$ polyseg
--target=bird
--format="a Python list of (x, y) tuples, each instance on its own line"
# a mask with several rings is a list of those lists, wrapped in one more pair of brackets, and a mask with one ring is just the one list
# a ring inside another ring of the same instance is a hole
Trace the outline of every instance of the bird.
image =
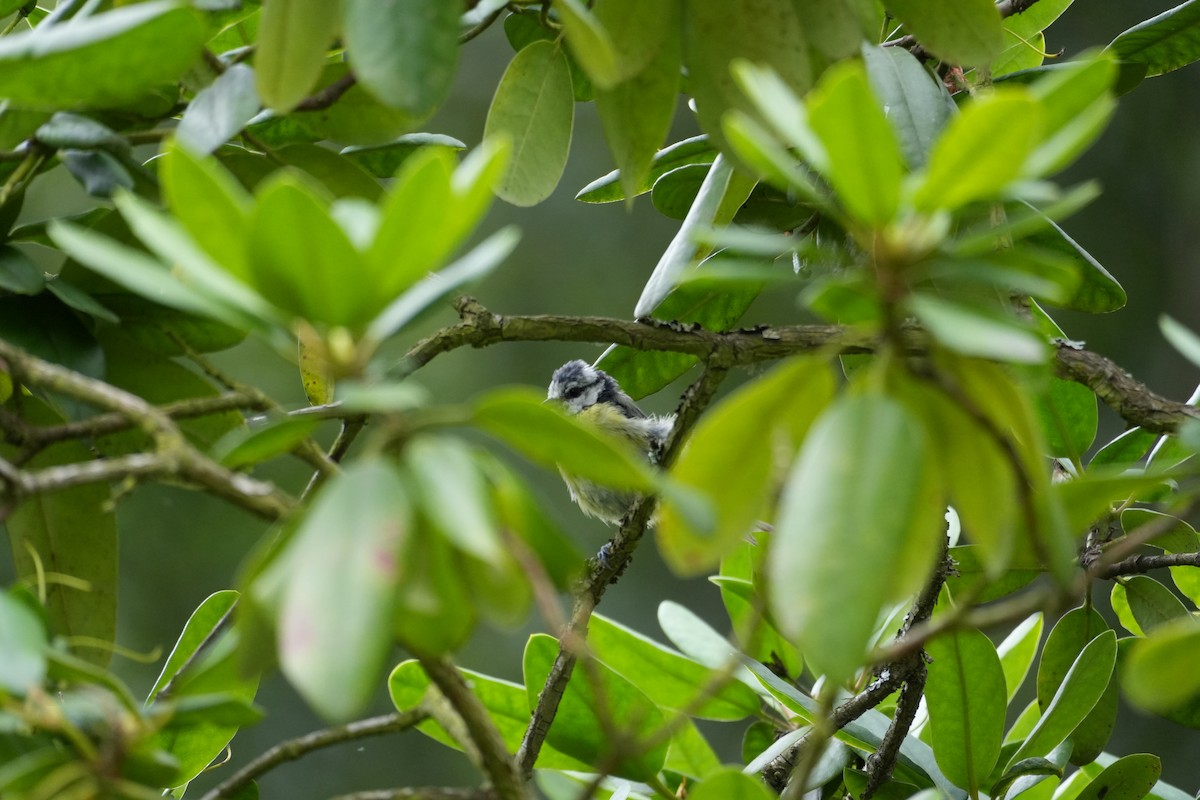
[[(558, 401), (566, 412), (586, 420), (602, 430), (627, 440), (651, 463), (655, 463), (674, 424), (675, 416), (646, 414), (622, 389), (613, 377), (581, 360), (571, 360), (553, 372), (547, 395), (547, 401)], [(586, 515), (599, 519), (607, 524), (619, 523), (639, 496), (636, 492), (613, 489), (561, 472), (572, 499)]]

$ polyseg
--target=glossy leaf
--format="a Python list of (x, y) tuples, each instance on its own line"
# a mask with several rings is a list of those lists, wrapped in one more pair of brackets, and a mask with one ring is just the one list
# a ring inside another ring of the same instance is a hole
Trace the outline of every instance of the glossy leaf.
[(1177, 619), (1189, 617), (1190, 613), (1188, 609), (1168, 588), (1158, 581), (1143, 575), (1133, 575), (1125, 579), (1124, 586), (1130, 610), (1144, 634), (1148, 634), (1160, 626)]
[(398, 3), (381, 4), (372, 0), (344, 0), (342, 30), (354, 74), (364, 87), (382, 103), (403, 110), (416, 119), (429, 117), (448, 94), (455, 74), (459, 49), (458, 38), (460, 9), (439, 0), (404, 0)]
[(882, 227), (893, 219), (899, 206), (903, 159), (897, 137), (872, 91), (863, 67), (849, 63), (832, 68), (826, 73), (808, 100), (809, 123), (830, 158), (826, 175), (847, 212), (859, 223), (873, 227)]
[(254, 64), (258, 92), (266, 106), (282, 114), (290, 111), (315, 88), (322, 72), (326, 53), (333, 41), (337, 30), (340, 2), (329, 3), (318, 0), (275, 0), (264, 5), (258, 33)]
[(932, 639), (927, 643), (926, 650), (931, 658), (925, 692), (932, 729), (932, 745), (940, 767), (949, 779), (973, 795), (984, 785), (999, 756), (1004, 729), (1006, 703), (1005, 674), (995, 648), (983, 632), (964, 630)]
[(1139, 800), (1151, 794), (1162, 771), (1162, 764), (1158, 756), (1144, 753), (1139, 753), (1122, 757), (1105, 767), (1102, 772), (1091, 780), (1073, 800)]
[(894, 129), (908, 166), (914, 170), (924, 166), (941, 132), (949, 122), (954, 111), (954, 106), (944, 85), (926, 70), (922, 64), (905, 49), (897, 47), (880, 47), (863, 45), (862, 53), (873, 92), (887, 110), (887, 119)]
[(1009, 762), (1008, 768), (1028, 757), (1047, 754), (1072, 734), (1100, 700), (1110, 685), (1116, 654), (1116, 636), (1110, 631), (1105, 631), (1085, 646), (1070, 668), (1037, 724)]
[(44, 274), (24, 251), (10, 245), (0, 245), (0, 290), (21, 294), (31, 295), (40, 292), (46, 283)]
[[(525, 686), (470, 670), (460, 669), (470, 688), (483, 705), (510, 752), (516, 752), (529, 722), (530, 712)], [(417, 707), (436, 691), (420, 664), (414, 660), (406, 660), (395, 666), (388, 679), (388, 688), (391, 699), (397, 710), (406, 711)], [(535, 766), (541, 770), (559, 770), (586, 771), (589, 765), (555, 749), (552, 743), (546, 742), (540, 751)], [(464, 745), (432, 718), (417, 725), (418, 730), (445, 745), (462, 751)]]
[[(1088, 644), (1101, 634), (1109, 630), (1106, 622), (1094, 609), (1076, 608), (1064, 615), (1055, 625), (1046, 641), (1037, 676), (1037, 690), (1039, 706), (1045, 714), (1078, 656)], [(1079, 724), (1071, 736), (1074, 746), (1071, 761), (1078, 764), (1086, 763), (1103, 750), (1115, 726), (1117, 707), (1117, 688), (1114, 681), (1108, 686), (1091, 711)]]
[(1063, 305), (1068, 309), (1093, 313), (1103, 313), (1117, 310), (1124, 307), (1128, 296), (1118, 281), (1095, 259), (1054, 222), (1046, 220), (1047, 226), (1046, 232), (1028, 238), (1031, 243), (1049, 248), (1053, 251), (1068, 256), (1075, 265), (1080, 275), (1080, 284), (1070, 299)]
[(514, 205), (531, 206), (547, 198), (557, 185), (564, 169), (570, 145), (574, 116), (574, 104), (569, 70), (564, 52), (559, 45), (546, 41), (536, 41), (519, 51), (503, 74), (488, 112), (484, 133), (485, 137), (507, 136), (512, 142), (512, 157), (507, 173), (496, 188), (497, 195)]
[[(969, 202), (996, 197), (1018, 177), (1038, 141), (1042, 123), (1042, 110), (1039, 104), (1023, 91), (998, 89), (984, 100), (971, 103), (950, 122), (931, 153), (924, 177), (912, 199), (917, 210), (930, 211), (940, 209), (953, 210)], [(1002, 127), (1005, 136), (996, 136), (995, 132)]]
[(74, 19), (68, 24), (6, 35), (0, 43), (0, 95), (20, 108), (57, 110), (65, 108), (107, 109), (124, 107), (141, 100), (162, 84), (176, 81), (200, 56), (207, 30), (201, 15), (184, 3), (167, 0), (155, 0)]
[(1099, 449), (1088, 463), (1092, 466), (1100, 466), (1110, 464), (1130, 466), (1140, 461), (1149, 451), (1157, 439), (1156, 435), (1139, 427), (1134, 427), (1123, 432)]
[(1043, 628), (1043, 617), (1041, 612), (1037, 612), (1023, 621), (1009, 633), (997, 649), (1005, 677), (1008, 703), (1011, 703), (1027, 675), (1037, 653)]
[[(356, 83), (329, 106), (286, 116), (283, 130), (290, 134), (289, 141), (309, 141), (327, 139), (348, 145), (370, 146), (386, 144), (411, 131), (424, 120), (403, 109), (386, 105), (378, 100), (364, 88)], [(340, 62), (326, 62), (312, 93), (318, 93), (341, 81), (349, 80), (349, 66)], [(329, 3), (329, 13), (336, 17), (336, 7)], [(292, 122), (299, 124), (293, 129)]]
[(479, 612), (468, 581), (474, 579), (465, 570), (460, 553), (454, 549), (448, 540), (427, 530), (420, 530), (415, 540), (410, 543), (403, 554), (404, 574), (401, 581), (392, 622), (396, 637), (403, 646), (431, 655), (442, 655), (461, 647), (471, 634)]
[[(548, 745), (593, 766), (607, 763), (612, 749), (611, 730), (615, 727), (622, 739), (647, 737), (659, 729), (666, 720), (659, 708), (632, 684), (600, 663), (595, 662), (590, 666), (581, 665), (564, 692), (552, 727), (546, 739)], [(546, 635), (536, 634), (530, 637), (524, 653), (523, 667), (529, 710), (534, 708), (558, 651), (558, 640)], [(623, 759), (613, 768), (611, 774), (633, 780), (649, 780), (657, 774), (665, 762), (668, 745), (663, 742), (654, 747)]]
[(104, 375), (105, 365), (103, 353), (95, 338), (71, 310), (47, 292), (33, 297), (13, 296), (0, 296), (0, 337), (31, 354), (66, 367), (89, 377), (100, 378)]
[(683, 3), (678, 0), (663, 0), (653, 3), (646, 3), (639, 0), (601, 0), (593, 5), (593, 14), (608, 34), (617, 57), (617, 73), (624, 80), (645, 70), (665, 50), (675, 53), (678, 61), (680, 20)]
[(465, 150), (468, 146), (460, 140), (444, 134), (432, 133), (414, 133), (403, 135), (390, 142), (369, 146), (350, 146), (342, 149), (340, 154), (378, 178), (389, 178), (394, 176), (398, 169), (410, 155), (423, 148), (430, 147), (438, 147), (458, 151)]
[[(822, 362), (798, 358), (746, 386), (722, 402), (701, 419), (671, 471), (672, 479), (709, 497), (717, 514), (715, 530), (705, 535), (691, 528), (670, 501), (663, 503), (657, 531), (659, 548), (676, 573), (697, 574), (709, 570), (752, 529), (774, 484), (775, 465), (792, 458), (810, 425), (832, 398), (835, 387), (830, 369)], [(738, 463), (736, 473), (729, 472), (728, 465)]]
[[(176, 130), (177, 141), (199, 155), (211, 153), (240, 131), (259, 112), (261, 105), (255, 83), (254, 71), (246, 64), (235, 64), (219, 75), (212, 84), (198, 92), (183, 115)], [(203, 196), (195, 199), (203, 201)]]
[(753, 187), (753, 182), (743, 176), (723, 157), (719, 156), (713, 163), (683, 223), (656, 265), (639, 298), (634, 310), (635, 317), (650, 316), (676, 286), (687, 267), (711, 249), (696, 243), (694, 237), (698, 230), (728, 223)]
[[(634, 196), (649, 192), (660, 177), (673, 169), (690, 164), (711, 164), (716, 156), (716, 152), (710, 145), (706, 136), (701, 135), (682, 140), (666, 146), (653, 155), (649, 169), (634, 190)], [(622, 185), (619, 169), (607, 174), (591, 182), (576, 195), (576, 199), (588, 203), (606, 203), (629, 199)]]
[(904, 23), (906, 30), (917, 38), (928, 50), (947, 62), (965, 66), (986, 65), (1003, 47), (1001, 20), (993, 3), (989, 0), (887, 0), (887, 9)]
[(593, 615), (589, 624), (588, 644), (597, 659), (626, 679), (662, 708), (688, 711), (690, 716), (701, 719), (739, 720), (758, 713), (759, 707), (758, 697), (741, 683), (731, 683), (721, 688), (697, 706), (701, 690), (708, 685), (714, 674), (709, 668), (614, 621), (599, 615)]
[[(776, 136), (788, 147), (793, 148), (815, 171), (826, 172), (829, 168), (829, 158), (823, 144), (809, 124), (808, 111), (793, 88), (780, 76), (773, 71), (748, 61), (737, 61), (731, 67), (734, 77), (758, 114)], [(741, 111), (734, 108), (731, 113)]]
[(1145, 77), (1152, 77), (1172, 71), (1200, 59), (1200, 3), (1189, 0), (1175, 7), (1137, 25), (1120, 34), (1108, 47), (1123, 61), (1146, 65)]
[(862, 662), (881, 609), (924, 578), (932, 564), (940, 533), (941, 504), (929, 494), (934, 482), (927, 445), (912, 414), (887, 396), (864, 393), (841, 398), (818, 418), (805, 441), (786, 484), (767, 563), (771, 605), (775, 618), (818, 673), (839, 681), (850, 676)]
[(1200, 650), (1200, 627), (1194, 619), (1181, 619), (1162, 627), (1151, 636), (1136, 642), (1132, 647), (1122, 675), (1121, 683), (1127, 697), (1134, 704), (1151, 711), (1167, 713), (1200, 694), (1200, 675), (1195, 668), (1196, 653)]
[[(633, 197), (650, 169), (653, 159), (669, 130), (678, 100), (680, 80), (680, 42), (673, 34), (677, 29), (677, 21), (668, 20), (663, 37), (652, 60), (629, 78), (610, 88), (604, 88), (598, 82), (595, 102), (605, 136), (617, 166), (622, 192), (628, 199)], [(653, 4), (639, 3), (630, 9), (661, 7), (665, 9), (678, 8), (675, 2)]]
[(346, 720), (359, 713), (374, 693), (391, 647), (391, 623), (396, 592), (407, 566), (400, 560), (410, 533), (412, 514), (404, 485), (393, 468), (377, 458), (356, 461), (324, 486), (289, 543), (288, 572), (278, 620), (278, 647), (281, 670), (312, 707), (329, 720)]
[(214, 450), (214, 454), (222, 464), (231, 469), (241, 469), (293, 451), (307, 438), (320, 422), (311, 418), (285, 416), (269, 421), (264, 425), (235, 432), (218, 443)]
[(612, 89), (622, 78), (618, 57), (609, 33), (581, 0), (555, 0), (555, 6), (562, 20), (563, 32), (575, 58), (594, 85), (599, 89)]

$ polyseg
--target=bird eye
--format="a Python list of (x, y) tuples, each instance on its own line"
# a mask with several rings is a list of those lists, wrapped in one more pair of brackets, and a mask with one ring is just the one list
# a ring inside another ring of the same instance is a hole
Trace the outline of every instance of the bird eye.
[(569, 401), (577, 398), (583, 393), (583, 387), (575, 386), (565, 391), (563, 397)]

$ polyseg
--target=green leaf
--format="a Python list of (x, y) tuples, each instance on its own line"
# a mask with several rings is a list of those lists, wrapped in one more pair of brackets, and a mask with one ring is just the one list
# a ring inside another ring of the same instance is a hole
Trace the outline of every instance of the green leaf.
[(382, 310), (370, 323), (363, 340), (378, 344), (410, 323), (435, 303), (460, 289), (463, 285), (480, 278), (492, 271), (511, 253), (519, 238), (519, 232), (511, 225), (494, 233), (469, 252), (440, 271), (424, 278)]
[[(598, 82), (595, 101), (605, 136), (617, 166), (622, 193), (631, 201), (651, 168), (656, 152), (669, 131), (677, 103), (680, 83), (680, 47), (678, 37), (665, 37), (652, 60), (629, 78), (610, 88), (603, 88)], [(678, 7), (673, 1), (665, 4), (638, 3), (634, 8)], [(670, 26), (672, 30), (677, 30), (677, 23)]]
[[(1083, 454), (1093, 445), (1098, 427), (1098, 400), (1090, 388), (1079, 383), (1051, 377), (1045, 389), (1034, 394), (1034, 406), (1043, 434), (1048, 456), (1069, 458), (1081, 464)], [(1043, 335), (1051, 339), (1066, 339), (1065, 334), (1035, 301), (1030, 303), (1030, 311), (1034, 321)]]
[(507, 136), (512, 142), (512, 157), (507, 173), (495, 190), (499, 197), (515, 205), (531, 206), (547, 198), (557, 185), (564, 169), (570, 145), (574, 116), (574, 105), (569, 70), (564, 52), (556, 43), (536, 41), (519, 51), (503, 74), (488, 112), (484, 137)]
[[(661, 176), (679, 167), (691, 164), (712, 164), (717, 152), (710, 146), (707, 136), (700, 135), (667, 145), (653, 156), (649, 169), (637, 186), (632, 196), (637, 196), (650, 191)], [(616, 170), (591, 182), (576, 195), (576, 199), (588, 203), (606, 203), (629, 199), (622, 186), (620, 172)]]
[(396, 637), (403, 646), (431, 655), (446, 654), (462, 646), (468, 639), (476, 622), (477, 606), (468, 582), (473, 579), (465, 570), (461, 555), (444, 537), (432, 535), (429, 530), (420, 530), (416, 539), (406, 550), (403, 557), (406, 573), (400, 584), (393, 621)]
[(1117, 310), (1125, 306), (1127, 299), (1126, 292), (1111, 274), (1085, 250), (1066, 234), (1064, 230), (1052, 221), (1045, 219), (1048, 229), (1043, 233), (1033, 235), (1027, 240), (1032, 244), (1047, 247), (1053, 251), (1068, 256), (1076, 266), (1080, 276), (1080, 284), (1074, 294), (1063, 306), (1068, 309), (1093, 313), (1104, 313)]
[[(1042, 107), (1026, 91), (998, 89), (985, 98), (971, 103), (949, 123), (932, 151), (924, 176), (913, 197), (914, 207), (927, 212), (939, 209), (954, 210), (970, 202), (997, 197), (1020, 176), (1027, 160), (1037, 144), (1042, 128)], [(997, 129), (1005, 129), (1005, 136), (995, 136)]]
[(784, 633), (790, 636), (817, 672), (836, 682), (848, 678), (862, 664), (883, 605), (900, 597), (927, 576), (941, 536), (942, 503), (931, 492), (934, 483), (927, 445), (917, 420), (901, 405), (884, 395), (864, 393), (842, 397), (820, 416), (809, 433), (787, 481), (767, 563), (771, 608)]
[(107, 199), (120, 189), (132, 189), (135, 184), (134, 178), (120, 161), (108, 153), (101, 151), (89, 151), (68, 150), (60, 152), (60, 158), (64, 166), (90, 196)]
[(46, 630), (35, 612), (9, 592), (1, 592), (0, 597), (0, 686), (6, 693), (23, 698), (30, 689), (40, 688), (46, 676), (47, 668), (45, 653), (49, 643)]
[(1093, 467), (1111, 464), (1125, 466), (1131, 466), (1141, 460), (1154, 444), (1158, 436), (1139, 427), (1134, 427), (1123, 432), (1099, 449), (1088, 464)]
[[(116, 629), (117, 591), (117, 526), (107, 483), (89, 483), (53, 492), (32, 495), (15, 505), (4, 526), (12, 551), (14, 577), (37, 587), (47, 572), (67, 577), (44, 584), (45, 606), (51, 634), (69, 638), (84, 637), (103, 643), (113, 643)], [(21, 465), (30, 470), (73, 464), (85, 464), (93, 460), (92, 450), (80, 441), (70, 440), (52, 445)], [(17, 410), (26, 421), (38, 425), (59, 424), (64, 420), (34, 397), (10, 398), (7, 410)], [(78, 648), (78, 656), (94, 665), (105, 666), (112, 655), (109, 648)], [(13, 460), (17, 451), (9, 445), (0, 445), (0, 456)]]
[(1051, 173), (1065, 167), (1087, 148), (1102, 132), (1116, 105), (1112, 90), (1119, 69), (1113, 59), (1102, 56), (1067, 64), (1061, 69), (1030, 85), (1033, 96), (1040, 101), (1045, 113), (1042, 142), (1031, 157), (1026, 169), (1027, 174), (1037, 176)]
[(152, 702), (161, 691), (196, 654), (200, 648), (232, 611), (238, 600), (238, 592), (231, 590), (222, 590), (209, 595), (191, 614), (172, 650), (168, 656), (156, 681), (147, 696), (147, 703)]
[[(300, 131), (291, 131), (291, 141), (296, 141), (298, 133), (308, 132), (301, 140), (329, 139), (343, 144), (367, 146), (385, 144), (410, 131), (424, 120), (404, 110), (383, 104), (364, 88), (356, 83), (329, 106), (316, 110), (290, 115), (286, 119), (299, 123)], [(313, 92), (319, 92), (340, 81), (349, 80), (349, 67), (344, 61), (325, 64)], [(336, 17), (336, 9), (330, 3), (330, 12)]]
[(1044, 363), (1050, 355), (1050, 347), (1046, 339), (1001, 308), (983, 307), (952, 301), (928, 294), (915, 293), (907, 299), (909, 307), (940, 343), (951, 349), (964, 354), (1002, 361), (1037, 364)]
[(793, 3), (763, 3), (758, 0), (728, 0), (720, 3), (688, 2), (684, 4), (683, 29), (684, 60), (700, 126), (720, 149), (724, 149), (721, 134), (721, 118), (731, 107), (751, 111), (749, 102), (739, 89), (730, 71), (730, 65), (740, 59), (772, 69), (796, 95), (803, 96), (813, 84), (813, 66), (804, 24), (799, 9)]
[(379, 200), (383, 192), (378, 180), (365, 170), (329, 149), (316, 144), (305, 142), (298, 142), (288, 144), (276, 150), (275, 155), (287, 165), (301, 170), (317, 180), (335, 198), (360, 198), (373, 202)]
[(720, 769), (721, 762), (719, 757), (691, 719), (684, 722), (672, 736), (663, 769), (667, 772), (671, 772), (697, 780), (701, 779)]
[(1168, 713), (1195, 697), (1200, 691), (1200, 673), (1195, 668), (1196, 653), (1200, 650), (1200, 626), (1191, 618), (1174, 621), (1161, 627), (1150, 637), (1137, 641), (1132, 647), (1121, 678), (1126, 697), (1135, 705), (1159, 713)]
[(679, 39), (682, 7), (680, 0), (660, 0), (654, 3), (646, 3), (641, 0), (600, 0), (592, 5), (595, 19), (607, 32), (617, 58), (615, 67), (622, 81), (642, 72), (666, 50), (675, 53), (676, 72), (678, 68)]
[(11, 105), (26, 109), (109, 109), (127, 106), (141, 100), (161, 85), (175, 82), (200, 56), (207, 33), (202, 16), (187, 4), (170, 0), (155, 0), (73, 19), (69, 23), (6, 35), (0, 42), (0, 93)]
[(46, 284), (45, 275), (24, 251), (10, 245), (0, 245), (0, 290), (28, 295), (38, 294)]
[(1143, 575), (1133, 575), (1125, 579), (1124, 586), (1130, 609), (1142, 632), (1147, 635), (1160, 626), (1176, 619), (1189, 617), (1190, 613), (1186, 606), (1165, 586), (1157, 580)]
[(945, 61), (962, 66), (985, 66), (1003, 47), (1001, 19), (992, 0), (887, 0), (886, 6), (890, 12), (903, 22), (907, 32), (916, 37), (926, 49)]
[(340, 154), (378, 178), (391, 178), (409, 156), (426, 147), (438, 147), (456, 151), (465, 150), (467, 146), (463, 141), (447, 135), (434, 133), (413, 133), (404, 135), (390, 142), (369, 146), (350, 146), (342, 149)]
[(756, 694), (741, 683), (728, 683), (703, 700), (700, 692), (709, 685), (714, 675), (711, 669), (614, 621), (599, 615), (593, 615), (589, 623), (588, 644), (596, 658), (634, 685), (657, 705), (663, 708), (681, 711), (687, 709), (689, 716), (701, 719), (726, 720), (740, 720), (758, 713), (759, 701)]
[[(509, 752), (517, 752), (529, 722), (530, 713), (525, 686), (469, 670), (459, 669), (471, 690), (480, 700), (504, 741)], [(420, 664), (413, 659), (398, 664), (388, 678), (389, 694), (396, 709), (404, 711), (417, 707), (423, 702), (435, 695), (436, 691)], [(540, 750), (535, 766), (538, 770), (558, 770), (587, 771), (588, 765), (555, 749), (549, 741)], [(464, 746), (435, 720), (429, 719), (417, 725), (418, 730), (437, 741), (461, 751)]]
[[(593, 766), (607, 765), (615, 776), (641, 781), (652, 780), (663, 767), (669, 743), (661, 742), (652, 748), (624, 758), (614, 767), (610, 762), (614, 742), (648, 738), (666, 722), (662, 711), (632, 684), (599, 662), (580, 666), (564, 691), (552, 726), (545, 742), (558, 750)], [(559, 642), (549, 635), (535, 634), (529, 638), (524, 654), (523, 667), (529, 710), (534, 708), (559, 649)]]
[(306, 440), (320, 422), (312, 418), (283, 416), (268, 420), (264, 425), (233, 431), (214, 446), (213, 455), (223, 465), (234, 470), (246, 468), (293, 451)]
[(1118, 620), (1123, 627), (1135, 636), (1143, 637), (1144, 633), (1134, 617), (1129, 605), (1128, 598), (1123, 584), (1119, 582), (1114, 582), (1110, 594), (1110, 604)]
[[(668, 564), (676, 573), (692, 575), (708, 571), (755, 526), (775, 483), (776, 465), (792, 458), (812, 421), (833, 398), (835, 384), (831, 370), (825, 362), (797, 358), (730, 395), (701, 419), (671, 471), (672, 479), (707, 496), (716, 510), (716, 529), (704, 535), (692, 528), (669, 500), (663, 503), (657, 527), (658, 545)], [(731, 474), (729, 464), (739, 464), (739, 468)]]
[(1073, 800), (1139, 800), (1151, 794), (1161, 773), (1162, 767), (1160, 757), (1150, 754), (1140, 753), (1126, 756), (1118, 759), (1106, 767), (1099, 775), (1093, 778)]
[(282, 114), (290, 111), (314, 89), (322, 73), (326, 54), (335, 37), (339, 21), (340, 0), (330, 3), (319, 0), (275, 0), (264, 5), (259, 28), (254, 63), (258, 92), (266, 106)]
[(858, 63), (846, 62), (828, 70), (808, 99), (809, 123), (827, 152), (829, 163), (825, 173), (845, 209), (858, 223), (878, 229), (893, 220), (899, 206), (903, 159), (896, 135), (872, 91), (864, 69)]
[(624, 77), (610, 36), (603, 26), (581, 0), (555, 0), (554, 6), (561, 17), (564, 35), (573, 55), (593, 84), (599, 89), (611, 89)]
[(490, 391), (475, 402), (470, 421), (474, 426), (503, 440), (513, 449), (546, 466), (558, 466), (575, 476), (617, 488), (626, 488), (644, 492), (652, 490), (657, 480), (644, 456), (633, 449), (627, 441), (543, 402), (541, 396), (529, 389), (514, 387)]
[(425, 148), (405, 161), (396, 177), (382, 206), (378, 230), (366, 254), (368, 273), (376, 291), (383, 297), (390, 300), (440, 266), (442, 261), (460, 242), (450, 236), (451, 220), (456, 213), (451, 198), (451, 178), (455, 158), (442, 148)]
[(490, 506), (489, 496), (481, 475), (474, 463), (476, 457), (471, 448), (458, 439), (447, 437), (421, 436), (408, 443), (405, 449), (405, 462), (414, 480), (420, 508), (442, 534), (459, 549), (491, 564), (502, 564), (504, 552), (494, 514)]
[(1108, 46), (1122, 61), (1146, 65), (1145, 77), (1154, 77), (1180, 68), (1200, 59), (1200, 2), (1190, 0), (1137, 25), (1123, 32)]
[(697, 244), (694, 237), (698, 230), (727, 224), (753, 188), (753, 182), (743, 176), (722, 156), (718, 156), (711, 166), (698, 193), (678, 231), (660, 258), (642, 291), (634, 310), (635, 317), (650, 316), (675, 287), (685, 270), (698, 258), (710, 251), (710, 247)]
[(92, 378), (103, 378), (105, 366), (103, 354), (93, 336), (72, 311), (51, 294), (45, 293), (33, 297), (19, 296), (0, 296), (0, 336), (10, 343), (34, 355), (69, 368)]
[(197, 154), (209, 154), (239, 133), (261, 108), (253, 70), (245, 64), (235, 64), (219, 75), (212, 84), (198, 92), (185, 111), (175, 132), (179, 142)]
[(1010, 704), (1026, 677), (1036, 655), (1043, 628), (1043, 616), (1041, 612), (1037, 612), (1026, 619), (1010, 632), (997, 649), (1004, 674), (1007, 692), (1007, 699)]
[(705, 776), (704, 780), (689, 787), (688, 794), (689, 800), (770, 800), (774, 796), (763, 784), (761, 780), (746, 774), (736, 767), (725, 767), (720, 770)]
[(1110, 686), (1116, 654), (1116, 636), (1110, 631), (1104, 631), (1087, 645), (1075, 660), (1036, 726), (1010, 760), (1006, 770), (1028, 757), (1046, 755), (1071, 735), (1097, 705)]
[[(1172, 526), (1167, 532), (1148, 541), (1149, 545), (1161, 548), (1168, 553), (1192, 553), (1200, 551), (1200, 540), (1197, 536), (1195, 529), (1182, 520), (1175, 519)], [(1195, 604), (1200, 603), (1200, 576), (1193, 567), (1171, 567), (1170, 573), (1178, 589)], [(1121, 513), (1121, 523), (1124, 530), (1129, 533), (1141, 525), (1149, 523), (1160, 524), (1167, 515), (1145, 509), (1130, 508)]]
[(1004, 729), (1006, 703), (1005, 674), (995, 648), (987, 636), (976, 630), (964, 630), (930, 640), (925, 647), (931, 658), (925, 690), (933, 736), (932, 745), (943, 774), (973, 796), (983, 787), (999, 756)]
[(1189, 329), (1169, 316), (1164, 315), (1159, 318), (1159, 327), (1164, 337), (1182, 355), (1196, 366), (1200, 366), (1200, 336), (1198, 336)]
[(404, 485), (393, 467), (379, 459), (362, 459), (345, 468), (322, 489), (289, 542), (288, 568), (278, 620), (278, 646), (281, 671), (312, 707), (329, 720), (348, 720), (361, 711), (375, 692), (392, 645), (391, 624), (397, 589), (411, 566), (402, 558), (410, 532), (412, 514)]
[(249, 282), (250, 277), (246, 254), (246, 240), (253, 201), (229, 172), (213, 159), (198, 157), (176, 142), (168, 146), (165, 156), (160, 161), (159, 173), (166, 199), (173, 213), (190, 235), (213, 260), (231, 274), (244, 282)]
[(460, 7), (438, 0), (412, 0), (383, 4), (370, 0), (344, 0), (342, 30), (354, 74), (367, 90), (383, 104), (403, 110), (415, 118), (428, 118), (449, 94), (457, 66)]
[(362, 255), (355, 249), (344, 230), (330, 217), (328, 209), (309, 186), (290, 173), (280, 172), (270, 178), (259, 191), (256, 206), (251, 218), (248, 247), (251, 274), (256, 288), (281, 308), (305, 319), (353, 328), (361, 328), (387, 299), (377, 296), (374, 287), (362, 283), (365, 272)]
[(954, 113), (954, 105), (943, 83), (928, 72), (923, 64), (902, 47), (880, 47), (863, 44), (862, 53), (870, 83), (875, 95), (887, 110), (887, 119), (894, 129), (906, 162), (911, 169), (918, 169), (924, 166), (935, 143)]

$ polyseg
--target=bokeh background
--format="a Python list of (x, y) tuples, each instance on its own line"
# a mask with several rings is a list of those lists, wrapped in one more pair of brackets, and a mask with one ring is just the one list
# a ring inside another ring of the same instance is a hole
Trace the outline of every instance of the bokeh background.
[[(1194, 66), (1147, 82), (1122, 99), (1115, 119), (1099, 143), (1059, 180), (1066, 184), (1097, 177), (1105, 189), (1100, 199), (1063, 226), (1127, 288), (1129, 307), (1103, 318), (1067, 313), (1056, 315), (1069, 336), (1112, 358), (1167, 397), (1187, 399), (1200, 375), (1164, 342), (1157, 329), (1159, 315), (1168, 314), (1200, 330), (1200, 67)], [(629, 211), (622, 204), (586, 205), (573, 200), (577, 190), (612, 167), (592, 106), (579, 105), (567, 171), (555, 195), (536, 208), (520, 209), (497, 204), (481, 230), (485, 233), (512, 222), (524, 231), (521, 246), (502, 268), (471, 290), (487, 307), (499, 313), (595, 314), (628, 317), (647, 276), (678, 226), (640, 198)], [(222, 503), (169, 487), (144, 486), (120, 505), (121, 545), (120, 644), (137, 651), (169, 650), (191, 611), (211, 592), (235, 585), (238, 562), (264, 532), (263, 524)], [(469, 763), (415, 732), (340, 746), (278, 769), (261, 782), (263, 797), (308, 800), (359, 789), (419, 784), (475, 783), (478, 779)], [(441, 402), (455, 402), (505, 382), (544, 386), (554, 368), (570, 358), (595, 359), (600, 346), (531, 343), (453, 352), (438, 358), (416, 377)], [(655, 619), (658, 603), (670, 598), (725, 626), (717, 589), (703, 580), (679, 581), (663, 567), (652, 547), (646, 547), (599, 610), (649, 635), (661, 638)], [(493, 90), (512, 52), (498, 26), (464, 48), (453, 97), (425, 129), (478, 143)], [(1146, 751), (1164, 756), (1164, 777), (1191, 793), (1200, 786), (1200, 733), (1123, 708), (1110, 750), (1117, 754)], [(1128, 26), (1171, 7), (1171, 2), (1078, 2), (1047, 32), (1048, 48), (1069, 57), (1109, 41)], [(323, 726), (276, 675), (265, 681), (258, 698), (269, 717), (234, 740), (232, 768), (277, 742)], [(217, 357), (220, 365), (295, 406), (304, 402), (295, 368), (252, 342)], [(520, 656), (527, 634), (545, 623), (524, 631), (482, 629), (459, 660), (465, 666), (519, 681)], [(611, 532), (573, 509), (556, 475), (521, 466), (562, 525), (588, 551), (597, 547)], [(31, 190), (23, 216), (32, 220), (60, 213), (83, 199), (68, 178), (62, 175)], [(754, 305), (747, 323), (803, 320), (792, 293), (777, 290)], [(162, 659), (150, 665), (118, 659), (117, 670), (140, 694), (151, 688)], [(308, 476), (301, 466), (281, 462), (266, 474), (297, 490)], [(712, 730), (728, 759), (737, 758), (740, 726)], [(681, 384), (643, 402), (648, 409), (666, 412), (674, 407)], [(671, 142), (698, 132), (681, 104)], [(1123, 429), (1119, 419), (1103, 410), (1101, 442)], [(426, 323), (426, 331), (454, 321), (449, 308)], [(196, 790), (230, 774), (228, 766), (198, 780)], [(0, 579), (12, 577), (7, 556), (0, 556)], [(382, 687), (374, 711), (390, 710)], [(397, 355), (415, 339), (397, 343)]]

